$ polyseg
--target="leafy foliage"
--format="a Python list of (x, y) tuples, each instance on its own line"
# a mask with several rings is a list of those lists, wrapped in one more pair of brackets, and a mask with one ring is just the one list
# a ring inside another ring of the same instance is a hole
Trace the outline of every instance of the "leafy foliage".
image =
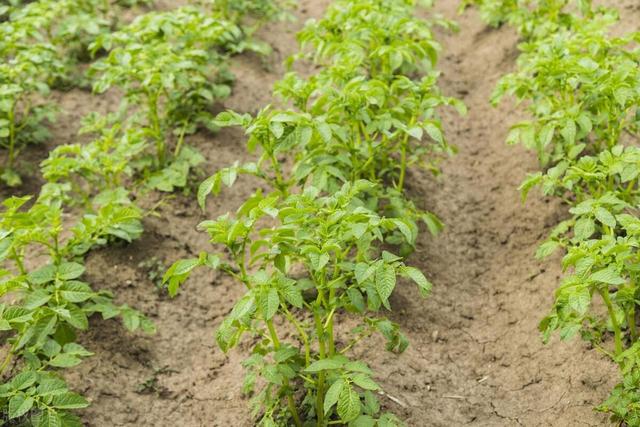
[[(354, 185), (348, 184), (332, 196), (320, 197), (318, 189), (310, 187), (302, 193), (282, 199), (276, 195), (255, 194), (239, 208), (236, 216), (225, 215), (213, 221), (205, 221), (198, 226), (208, 233), (212, 242), (223, 247), (227, 253), (203, 254), (198, 258), (178, 261), (165, 274), (170, 294), (175, 294), (194, 268), (201, 265), (220, 270), (236, 278), (247, 290), (216, 332), (217, 342), (225, 352), (236, 346), (245, 333), (266, 339), (253, 349), (253, 355), (247, 363), (251, 371), (249, 381), (259, 374), (267, 382), (257, 402), (265, 424), (275, 421), (280, 410), (279, 402), (284, 392), (294, 420), (316, 416), (321, 423), (335, 416), (345, 423), (374, 416), (378, 413), (375, 397), (367, 392), (378, 390), (379, 386), (371, 379), (372, 373), (364, 363), (347, 359), (346, 353), (355, 343), (377, 331), (387, 337), (389, 350), (403, 351), (408, 344), (394, 323), (374, 314), (383, 308), (391, 309), (389, 299), (396, 285), (398, 275), (415, 281), (425, 296), (432, 286), (419, 270), (404, 265), (400, 258), (387, 252), (380, 253), (376, 246), (385, 231), (398, 228), (398, 221), (381, 217), (366, 208), (357, 196), (374, 185), (366, 181), (357, 181)], [(352, 331), (352, 336), (342, 348), (336, 344), (333, 328), (336, 317), (342, 310), (359, 314), (362, 324)], [(284, 318), (297, 333), (296, 343), (281, 343), (274, 321), (278, 317)], [(301, 381), (305, 391), (302, 404), (295, 402), (291, 385)], [(276, 221), (268, 227), (261, 227), (266, 218)], [(301, 309), (310, 313), (301, 319), (297, 314)]]
[[(43, 370), (76, 366), (82, 358), (92, 354), (75, 342), (76, 332), (88, 329), (88, 317), (98, 312), (105, 320), (119, 315), (130, 330), (141, 328), (151, 333), (153, 325), (139, 313), (126, 306), (116, 306), (110, 293), (104, 291), (96, 292), (82, 278), (86, 268), (82, 265), (83, 255), (93, 247), (117, 240), (131, 241), (139, 236), (142, 230), (140, 223), (140, 212), (121, 196), (109, 198), (101, 195), (95, 199), (95, 212), (86, 214), (73, 226), (65, 226), (61, 201), (66, 186), (46, 186), (38, 199), (28, 208), (29, 198), (12, 197), (3, 202), (4, 211), (0, 214), (0, 260), (4, 263), (0, 280), (0, 297), (11, 294), (13, 303), (9, 306), (0, 303), (0, 329), (9, 334), (10, 354), (0, 369), (1, 374), (6, 374), (12, 356), (20, 356), (26, 365), (23, 371), (35, 378), (28, 386), (51, 376)], [(23, 411), (28, 411), (34, 405), (41, 409), (48, 408), (45, 416), (66, 417), (64, 412), (57, 414), (56, 406), (49, 407), (44, 404), (52, 399), (47, 398), (40, 402), (34, 390), (22, 392), (22, 388), (13, 387), (19, 377), (15, 377), (1, 387), (9, 391), (0, 393), (0, 401), (8, 397), (9, 412), (17, 399), (27, 399), (31, 404)], [(25, 260), (39, 252), (49, 260), (43, 267), (31, 269)]]
[[(196, 6), (186, 6), (171, 11), (163, 12), (152, 12), (139, 17), (119, 32), (101, 35), (91, 46), (92, 51), (107, 50), (109, 54), (92, 65), (89, 74), (94, 77), (94, 92), (102, 93), (113, 87), (120, 87), (124, 92), (122, 111), (126, 111), (137, 128), (143, 129), (145, 135), (152, 140), (155, 146), (155, 158), (151, 164), (153, 173), (149, 181), (151, 187), (165, 191), (185, 186), (189, 172), (204, 160), (193, 148), (183, 146), (184, 136), (203, 126), (213, 130), (218, 129), (212, 119), (210, 105), (229, 96), (234, 78), (227, 66), (228, 55), (250, 50), (265, 53), (264, 46), (248, 38), (234, 21), (224, 19), (216, 12), (206, 12)], [(168, 153), (168, 145), (173, 136), (175, 140), (174, 153)]]
[[(8, 355), (0, 366), (0, 408), (12, 424), (24, 422), (40, 426), (50, 425), (81, 426), (81, 421), (69, 411), (86, 407), (89, 402), (71, 391), (55, 371), (75, 366), (92, 353), (75, 342), (77, 332), (87, 330), (90, 317), (99, 313), (103, 319), (120, 317), (127, 330), (152, 333), (155, 327), (144, 315), (126, 305), (116, 305), (110, 292), (94, 290), (85, 274), (84, 257), (93, 248), (112, 243), (129, 242), (141, 236), (143, 211), (134, 204), (128, 188), (134, 179), (142, 178), (149, 186), (165, 191), (185, 186), (189, 171), (204, 160), (198, 152), (183, 144), (185, 134), (211, 122), (208, 111), (212, 102), (227, 96), (232, 78), (225, 64), (228, 55), (250, 49), (265, 54), (266, 46), (250, 39), (247, 32), (229, 20), (219, 19), (222, 10), (216, 6), (213, 16), (191, 6), (168, 12), (146, 14), (112, 35), (109, 31), (121, 25), (113, 8), (147, 5), (151, 1), (41, 0), (24, 4), (16, 0), (8, 6), (0, 6), (0, 54), (4, 60), (0, 85), (0, 141), (10, 149), (9, 166), (3, 169), (2, 179), (14, 186), (20, 181), (12, 166), (21, 145), (46, 137), (41, 119), (51, 117), (52, 104), (33, 105), (38, 96), (46, 96), (52, 86), (61, 84), (77, 61), (89, 59), (89, 45), (94, 55), (110, 52), (93, 67), (103, 73), (96, 85), (101, 92), (117, 84), (125, 89), (125, 102), (119, 112), (105, 116), (91, 114), (85, 119), (81, 133), (94, 135), (91, 143), (59, 145), (41, 165), (46, 182), (37, 198), (11, 197), (4, 201), (0, 218), (0, 330), (7, 339)], [(245, 6), (241, 16), (262, 19), (274, 18), (281, 5), (267, 1)], [(172, 133), (177, 137), (175, 151), (164, 159), (165, 142)], [(147, 110), (134, 113), (132, 104), (144, 99)], [(156, 147), (156, 154), (150, 156), (153, 143)]]
[(25, 145), (44, 141), (50, 135), (44, 123), (54, 121), (55, 104), (48, 100), (51, 87), (65, 85), (78, 85), (80, 78), (76, 66), (78, 61), (88, 61), (90, 57), (88, 47), (99, 35), (107, 33), (119, 24), (116, 19), (117, 4), (101, 0), (39, 0), (23, 4), (15, 2), (0, 8), (0, 15), (6, 19), (0, 21), (0, 146), (8, 150), (7, 161), (1, 170), (0, 179), (9, 186), (18, 186), (21, 182), (15, 163), (20, 151)]
[[(567, 273), (556, 293), (553, 308), (539, 325), (546, 342), (556, 330), (564, 340), (580, 334), (611, 356), (621, 369), (623, 380), (614, 390), (610, 398), (596, 409), (612, 413), (613, 420), (626, 425), (637, 425), (640, 418), (638, 399), (638, 338), (636, 315), (640, 292), (638, 287), (639, 225), (636, 209), (640, 202), (638, 148), (627, 138), (637, 136), (640, 98), (640, 51), (637, 47), (640, 33), (634, 32), (620, 36), (612, 36), (612, 30), (619, 20), (617, 10), (594, 9), (588, 1), (578, 1), (580, 15), (566, 9), (568, 1), (508, 3), (508, 11), (499, 20), (514, 23), (524, 38), (516, 72), (502, 78), (493, 96), (494, 104), (507, 94), (526, 104), (532, 119), (513, 126), (508, 138), (508, 143), (520, 143), (537, 152), (543, 171), (529, 175), (521, 187), (523, 198), (538, 185), (544, 194), (558, 196), (570, 205), (571, 217), (558, 225), (537, 252), (539, 258), (548, 256), (560, 248), (566, 251), (562, 264)], [(614, 339), (613, 351), (603, 350), (603, 331), (612, 331)], [(497, 1), (477, 1), (486, 14), (496, 10)], [(598, 310), (593, 304), (594, 297), (601, 299), (606, 311)], [(546, 22), (544, 26), (536, 28), (536, 22)]]
[[(455, 151), (445, 142), (437, 109), (448, 104), (464, 112), (462, 103), (442, 95), (437, 87), (436, 59), (439, 48), (426, 21), (414, 17), (413, 2), (390, 0), (337, 1), (330, 7), (321, 22), (310, 21), (299, 36), (304, 50), (296, 60), (313, 60), (318, 66), (317, 73), (305, 79), (292, 72), (276, 85), (276, 93), (293, 108), (266, 107), (255, 116), (228, 111), (218, 115), (215, 123), (220, 126), (241, 126), (246, 130), (248, 151), (258, 151), (258, 160), (221, 169), (201, 184), (197, 200), (204, 210), (207, 197), (233, 185), (240, 175), (253, 175), (272, 189), (270, 193), (256, 192), (233, 215), (229, 214), (199, 224), (219, 251), (175, 262), (163, 278), (173, 296), (196, 268), (205, 266), (228, 274), (247, 289), (217, 330), (216, 339), (223, 352), (236, 347), (244, 335), (253, 336), (253, 352), (244, 364), (248, 371), (244, 389), (256, 392), (253, 401), (262, 426), (303, 424), (313, 420), (320, 426), (340, 423), (356, 426), (394, 426), (402, 424), (393, 414), (382, 413), (374, 392), (380, 389), (366, 363), (348, 358), (351, 348), (376, 332), (383, 334), (389, 351), (403, 352), (409, 344), (397, 325), (377, 313), (391, 309), (390, 299), (400, 277), (414, 281), (423, 295), (428, 295), (432, 285), (420, 270), (406, 265), (400, 257), (381, 249), (383, 242), (399, 244), (406, 253), (415, 245), (420, 219), (435, 233), (442, 227), (435, 215), (419, 210), (404, 194), (407, 167), (417, 164), (437, 173), (437, 160)], [(333, 328), (337, 318), (351, 312), (361, 323), (346, 337), (338, 337)], [(282, 329), (295, 332), (291, 338), (282, 341)], [(438, 21), (451, 29), (453, 24)]]
[(38, 24), (32, 20), (13, 22), (12, 20), (0, 23), (0, 95), (0, 146), (8, 150), (6, 162), (2, 169), (1, 180), (10, 187), (18, 185), (22, 182), (15, 168), (15, 162), (21, 148), (26, 144), (41, 142), (49, 135), (41, 123), (46, 119), (52, 120), (53, 108), (51, 104), (37, 100), (35, 95), (47, 96), (50, 90), (49, 85), (63, 68), (54, 46), (43, 40), (38, 40)]

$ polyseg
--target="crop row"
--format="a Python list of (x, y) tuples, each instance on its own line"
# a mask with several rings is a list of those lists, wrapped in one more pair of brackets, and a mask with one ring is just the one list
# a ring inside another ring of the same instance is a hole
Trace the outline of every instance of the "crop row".
[[(414, 0), (335, 0), (322, 19), (310, 21), (298, 35), (302, 50), (289, 63), (312, 62), (316, 71), (306, 78), (292, 71), (275, 85), (274, 94), (285, 107), (266, 107), (254, 116), (227, 111), (217, 116), (216, 125), (241, 127), (246, 131), (248, 151), (257, 151), (258, 161), (224, 167), (201, 184), (197, 199), (204, 210), (207, 197), (233, 185), (240, 175), (250, 175), (270, 188), (270, 192), (256, 191), (234, 212), (200, 223), (199, 228), (208, 234), (215, 249), (196, 258), (177, 261), (163, 277), (173, 296), (196, 267), (204, 266), (226, 273), (246, 291), (215, 332), (218, 344), (226, 353), (248, 335), (252, 348), (246, 366), (245, 391), (254, 393), (254, 413), (259, 415), (259, 426), (304, 425), (396, 426), (402, 422), (391, 413), (383, 413), (375, 392), (382, 391), (365, 361), (350, 357), (354, 346), (378, 332), (385, 338), (388, 351), (403, 352), (409, 343), (396, 325), (380, 313), (391, 308), (389, 300), (400, 277), (414, 281), (423, 295), (427, 295), (432, 286), (420, 270), (405, 264), (402, 257), (390, 252), (395, 247), (402, 256), (410, 253), (416, 243), (420, 221), (435, 235), (442, 225), (434, 215), (420, 209), (406, 196), (407, 169), (416, 164), (438, 173), (438, 161), (454, 151), (444, 138), (438, 111), (443, 106), (453, 106), (464, 112), (462, 102), (443, 96), (437, 85), (436, 61), (440, 47), (434, 39), (430, 22), (416, 17)], [(337, 326), (348, 312), (359, 324), (348, 332)], [(451, 22), (433, 21), (450, 29)]]
[[(620, 20), (615, 9), (593, 7), (590, 1), (547, 0), (543, 1), (512, 1), (478, 0), (477, 4), (486, 20), (495, 25), (506, 22), (516, 27), (523, 39), (517, 70), (501, 79), (493, 97), (494, 104), (508, 94), (525, 103), (532, 119), (514, 125), (508, 137), (508, 143), (521, 143), (538, 154), (542, 171), (529, 175), (521, 188), (524, 199), (532, 188), (539, 186), (545, 195), (559, 197), (569, 205), (570, 217), (556, 226), (548, 239), (538, 250), (537, 256), (543, 258), (561, 248), (566, 252), (561, 264), (567, 272), (556, 292), (554, 306), (539, 326), (546, 343), (556, 330), (564, 340), (579, 334), (620, 366), (622, 381), (596, 410), (610, 413), (614, 421), (623, 425), (640, 426), (640, 344), (638, 340), (637, 315), (640, 298), (640, 220), (637, 209), (640, 204), (640, 150), (635, 144), (640, 123), (640, 32), (633, 32), (618, 36), (611, 35)], [(606, 337), (613, 334), (613, 348), (608, 348)]]
[[(6, 355), (1, 364), (0, 409), (13, 422), (28, 417), (31, 423), (42, 426), (79, 425), (79, 419), (69, 411), (88, 406), (86, 399), (70, 390), (57, 370), (74, 366), (93, 353), (77, 343), (77, 333), (88, 329), (90, 316), (98, 313), (106, 320), (120, 315), (127, 329), (153, 332), (154, 326), (146, 317), (126, 305), (116, 305), (110, 292), (96, 291), (84, 279), (84, 257), (93, 248), (121, 241), (131, 242), (143, 233), (142, 218), (148, 213), (134, 203), (133, 189), (170, 191), (187, 185), (189, 171), (203, 161), (201, 154), (184, 144), (185, 135), (212, 124), (208, 106), (228, 95), (233, 77), (226, 67), (229, 56), (249, 49), (265, 54), (269, 47), (250, 38), (261, 22), (284, 13), (278, 1), (202, 3), (199, 7), (187, 6), (165, 12), (149, 12), (128, 23), (117, 22), (123, 7), (139, 6), (137, 1), (42, 0), (0, 7), (0, 143), (7, 148), (7, 160), (2, 169), (2, 181), (11, 186), (21, 184), (15, 165), (20, 149), (47, 136), (45, 119), (53, 121), (52, 106), (46, 99), (52, 87), (81, 87), (91, 83), (98, 94), (114, 86), (121, 88), (123, 102), (117, 112), (104, 116), (93, 113), (84, 119), (82, 132), (95, 136), (92, 142), (57, 146), (40, 167), (46, 182), (37, 197), (11, 197), (5, 200), (0, 218), (0, 298), (0, 330), (7, 339)], [(94, 55), (99, 58), (83, 76), (81, 63)]]

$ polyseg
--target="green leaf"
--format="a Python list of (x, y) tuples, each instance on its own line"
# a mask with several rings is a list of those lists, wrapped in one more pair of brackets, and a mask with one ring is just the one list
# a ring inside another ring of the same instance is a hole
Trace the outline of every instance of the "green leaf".
[(541, 259), (545, 258), (553, 253), (557, 248), (561, 246), (559, 242), (551, 240), (551, 241), (544, 242), (542, 245), (540, 245), (536, 252), (536, 258)]
[(330, 386), (325, 395), (324, 400), (324, 413), (328, 414), (332, 407), (338, 402), (339, 396), (342, 390), (345, 383), (343, 379), (339, 378)]
[(293, 284), (282, 287), (282, 292), (285, 299), (288, 303), (297, 308), (303, 308), (304, 300), (301, 291)]
[(329, 370), (341, 369), (344, 365), (344, 361), (339, 360), (335, 359), (321, 359), (310, 364), (305, 370), (307, 372), (313, 373), (322, 371)]
[(25, 371), (16, 375), (11, 381), (11, 388), (15, 390), (23, 390), (29, 387), (35, 383), (37, 379), (37, 374), (33, 371)]
[(359, 416), (356, 420), (352, 421), (349, 425), (349, 427), (374, 427), (376, 426), (376, 422), (374, 418), (373, 419), (371, 415), (364, 415), (364, 414)]
[(39, 415), (37, 427), (63, 427), (63, 421), (59, 414), (52, 410), (48, 410), (43, 412)]
[(423, 135), (423, 129), (419, 127), (414, 127), (407, 130), (407, 134), (418, 140), (421, 140)]
[(81, 359), (73, 355), (69, 354), (62, 353), (57, 355), (52, 359), (50, 360), (49, 364), (53, 366), (63, 368), (67, 368), (75, 366), (81, 363)]
[(356, 280), (359, 285), (363, 283), (371, 277), (373, 276), (376, 270), (376, 265), (371, 265), (364, 263), (358, 263), (355, 267), (354, 273)]
[(616, 221), (614, 217), (609, 211), (602, 207), (598, 207), (595, 211), (595, 216), (598, 221), (605, 225), (612, 228), (616, 226)]
[(440, 143), (444, 143), (444, 137), (441, 130), (435, 125), (431, 123), (427, 123), (424, 128), (428, 135), (434, 140)]
[(574, 235), (577, 240), (585, 240), (591, 237), (596, 230), (596, 228), (593, 220), (590, 218), (584, 217), (586, 218), (581, 218), (575, 223), (574, 230)]
[(361, 413), (361, 405), (359, 395), (350, 384), (346, 383), (340, 392), (337, 407), (338, 414), (343, 422), (347, 423), (356, 419)]
[(396, 283), (396, 275), (395, 270), (392, 266), (385, 264), (381, 264), (376, 271), (375, 286), (377, 292), (383, 302), (388, 309), (388, 299), (391, 295), (395, 287)]
[(35, 401), (33, 397), (28, 397), (23, 394), (17, 394), (12, 397), (9, 401), (9, 410), (8, 414), (10, 419), (18, 418), (27, 413), (33, 406)]
[(371, 379), (369, 375), (359, 373), (352, 376), (351, 378), (354, 384), (355, 384), (363, 389), (375, 391), (380, 389), (380, 386), (376, 382)]
[(55, 279), (56, 271), (56, 267), (53, 265), (48, 265), (44, 267), (29, 274), (28, 278), (31, 283), (35, 285), (41, 285), (52, 281)]
[(621, 285), (627, 282), (615, 271), (613, 267), (609, 267), (598, 271), (592, 274), (589, 278), (590, 281), (603, 283), (613, 285)]
[(67, 387), (64, 381), (60, 379), (56, 378), (45, 378), (40, 381), (36, 393), (40, 396), (45, 396), (63, 394), (67, 392)]
[(62, 280), (70, 280), (75, 279), (79, 277), (84, 273), (85, 269), (84, 265), (72, 262), (67, 263), (63, 263), (58, 267), (57, 272), (58, 277)]
[(65, 283), (60, 289), (60, 295), (66, 300), (74, 303), (78, 303), (83, 302), (95, 295), (89, 285), (85, 283), (77, 281), (71, 281)]
[(204, 180), (199, 186), (197, 193), (197, 198), (200, 208), (204, 211), (206, 207), (206, 199), (208, 195), (212, 192), (216, 193), (216, 187), (220, 187), (220, 178), (219, 174), (215, 174)]
[(260, 301), (260, 306), (265, 320), (270, 320), (277, 313), (280, 303), (279, 295), (275, 288), (270, 288), (267, 292), (262, 294), (262, 297)]
[(75, 393), (70, 392), (63, 395), (58, 395), (54, 397), (52, 401), (51, 406), (58, 409), (79, 409), (87, 407), (89, 403), (85, 398), (80, 395)]
[(581, 315), (585, 315), (590, 304), (591, 299), (591, 295), (587, 286), (582, 286), (574, 289), (572, 293), (569, 296), (569, 306), (575, 311)]
[(416, 268), (406, 266), (401, 269), (402, 274), (408, 277), (416, 283), (420, 289), (423, 296), (425, 296), (429, 294), (432, 288), (432, 284), (428, 281), (422, 272)]

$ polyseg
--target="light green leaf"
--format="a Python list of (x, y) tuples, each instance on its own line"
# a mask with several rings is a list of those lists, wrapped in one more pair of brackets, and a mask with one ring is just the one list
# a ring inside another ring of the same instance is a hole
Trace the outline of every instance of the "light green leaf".
[(614, 217), (609, 211), (602, 207), (598, 207), (595, 211), (595, 218), (603, 224), (613, 228), (614, 227), (616, 226), (616, 221)]
[(396, 283), (396, 275), (395, 270), (392, 266), (385, 264), (381, 264), (376, 271), (375, 286), (377, 292), (383, 302), (387, 302), (395, 287)]
[(598, 271), (592, 274), (589, 278), (590, 281), (598, 282), (613, 285), (621, 285), (627, 282), (611, 267), (609, 267)]
[(328, 414), (331, 409), (338, 401), (341, 392), (345, 383), (343, 379), (339, 378), (330, 386), (325, 395), (324, 402), (324, 413)]
[(275, 288), (271, 288), (265, 293), (263, 293), (261, 300), (261, 309), (265, 320), (270, 320), (277, 313), (280, 303), (278, 292)]
[(406, 266), (401, 269), (402, 274), (408, 277), (416, 283), (420, 289), (421, 293), (425, 296), (429, 294), (431, 290), (433, 285), (429, 282), (421, 271), (416, 268)]
[(58, 267), (57, 272), (58, 277), (62, 280), (70, 280), (75, 279), (79, 277), (84, 273), (85, 269), (84, 265), (72, 262), (67, 263), (63, 263)]
[(338, 414), (343, 422), (347, 423), (356, 419), (361, 413), (361, 405), (358, 393), (347, 382), (343, 387), (339, 395), (337, 410)]
[(35, 401), (33, 397), (28, 397), (23, 394), (17, 394), (12, 397), (9, 401), (9, 412), (8, 410), (9, 419), (12, 419), (20, 417), (29, 411), (33, 406)]

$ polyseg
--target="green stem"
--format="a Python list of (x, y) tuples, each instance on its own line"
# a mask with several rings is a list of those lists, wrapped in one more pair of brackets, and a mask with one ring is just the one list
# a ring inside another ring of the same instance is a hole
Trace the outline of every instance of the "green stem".
[(311, 363), (310, 348), (308, 336), (300, 324), (286, 307), (283, 307), (284, 309), (285, 316), (291, 324), (293, 324), (302, 339), (305, 350), (305, 361), (307, 367)]
[(614, 332), (615, 348), (615, 355), (617, 356), (621, 354), (623, 350), (622, 339), (622, 333), (616, 317), (614, 309), (607, 289), (600, 289), (599, 292), (608, 310)]
[[(324, 412), (324, 398), (325, 374), (322, 370), (318, 375), (316, 403), (317, 427), (325, 427)], [(319, 355), (321, 360), (326, 358), (326, 351), (324, 339), (324, 332), (321, 317), (317, 311), (321, 306), (318, 304), (314, 313), (314, 318), (319, 346)]]
[(402, 142), (401, 151), (401, 167), (399, 180), (397, 186), (398, 191), (402, 192), (403, 190), (406, 171), (406, 167), (407, 163), (406, 156), (407, 149), (408, 135), (405, 135)]
[(21, 275), (26, 275), (27, 273), (22, 260), (22, 257), (18, 255), (18, 254), (15, 249), (15, 247), (14, 246), (11, 250), (12, 256), (19, 270)]
[(183, 126), (181, 130), (179, 138), (174, 151), (174, 158), (177, 158), (180, 153), (182, 147), (184, 142), (184, 139), (186, 131), (186, 123), (183, 123)]
[[(302, 427), (302, 423), (296, 407), (294, 399), (290, 389), (290, 385), (288, 379), (284, 378), (283, 382), (287, 396), (287, 404), (295, 424), (298, 427)], [(274, 346), (274, 350), (277, 351), (280, 349), (280, 342), (275, 329), (272, 319), (266, 321), (270, 336)]]
[(0, 377), (2, 377), (3, 376), (11, 361), (13, 357), (13, 347), (8, 353), (0, 367)]
[(270, 152), (269, 154), (274, 170), (276, 177), (276, 186), (278, 190), (280, 190), (285, 198), (288, 196), (288, 191), (287, 186), (283, 177), (282, 171), (278, 160), (274, 154)]
[[(334, 328), (334, 321), (335, 307), (330, 313), (326, 322), (326, 332), (328, 336), (329, 357), (333, 357), (335, 354)], [(335, 297), (335, 289), (330, 289), (329, 304), (333, 306), (334, 305), (333, 301)]]
[(637, 328), (635, 320), (635, 309), (633, 306), (628, 314), (628, 316), (627, 321), (629, 325), (629, 329), (632, 342), (633, 342), (637, 341), (638, 337), (637, 332)]
[(154, 95), (148, 94), (148, 105), (150, 118), (150, 122), (156, 143), (156, 153), (159, 167), (163, 167), (165, 165), (166, 157), (166, 150), (163, 132), (162, 133), (158, 112), (158, 96)]
[(15, 116), (15, 108), (16, 104), (14, 103), (8, 113), (9, 127), (9, 142), (8, 165), (8, 169), (12, 169), (13, 167), (15, 156), (16, 135)]
[[(398, 191), (403, 192), (405, 178), (407, 166), (407, 151), (409, 139), (410, 134), (405, 133), (401, 143), (401, 168), (399, 180), (397, 187)], [(412, 117), (409, 123), (410, 130), (415, 125), (416, 119)]]

